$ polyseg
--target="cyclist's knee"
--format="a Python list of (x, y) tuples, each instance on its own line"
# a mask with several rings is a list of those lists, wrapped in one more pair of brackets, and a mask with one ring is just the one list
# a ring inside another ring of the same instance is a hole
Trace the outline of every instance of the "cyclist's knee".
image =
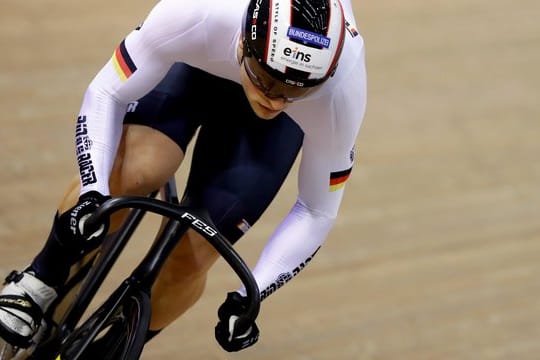
[(162, 280), (170, 284), (178, 284), (205, 281), (209, 267), (199, 262), (193, 256), (180, 255), (176, 254), (171, 256), (168, 260), (162, 271)]
[(170, 283), (183, 283), (200, 281), (205, 282), (208, 271), (218, 258), (216, 251), (203, 239), (197, 234), (189, 232), (187, 236), (180, 241), (179, 245), (171, 254), (167, 260), (162, 272), (163, 274), (162, 279)]
[(172, 175), (168, 173), (161, 173), (158, 169), (154, 169), (141, 162), (135, 161), (135, 163), (130, 164), (119, 170), (114, 170), (110, 179), (110, 188), (112, 196), (129, 195), (145, 195), (161, 187)]

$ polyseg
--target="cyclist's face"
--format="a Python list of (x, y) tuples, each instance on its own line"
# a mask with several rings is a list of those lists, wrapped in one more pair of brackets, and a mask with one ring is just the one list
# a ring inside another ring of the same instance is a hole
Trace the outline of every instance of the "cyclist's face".
[(288, 103), (284, 98), (271, 98), (265, 95), (264, 91), (253, 83), (246, 71), (245, 66), (242, 60), (243, 47), (242, 38), (240, 37), (238, 44), (238, 50), (237, 54), (240, 65), (240, 71), (241, 83), (247, 98), (253, 110), (260, 118), (269, 120), (274, 118), (287, 107)]
[(273, 119), (286, 108), (289, 103), (283, 98), (271, 98), (265, 95), (264, 91), (253, 83), (246, 71), (243, 63), (241, 66), (241, 82), (248, 101), (256, 115), (263, 119)]

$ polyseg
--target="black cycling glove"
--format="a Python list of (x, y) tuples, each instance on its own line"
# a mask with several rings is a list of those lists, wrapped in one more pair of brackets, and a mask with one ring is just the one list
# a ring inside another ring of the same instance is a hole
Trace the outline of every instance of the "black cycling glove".
[(218, 314), (219, 320), (215, 328), (215, 335), (216, 339), (223, 349), (229, 352), (239, 351), (255, 344), (259, 337), (259, 330), (255, 322), (251, 322), (239, 321), (239, 316), (245, 314), (248, 303), (247, 298), (242, 296), (236, 292), (229, 292), (225, 301), (218, 310)]
[(85, 228), (85, 221), (91, 214), (94, 211), (107, 200), (110, 199), (110, 196), (105, 196), (96, 191), (90, 191), (80, 196), (77, 204), (59, 217), (59, 222), (62, 226), (63, 231), (68, 234), (75, 244), (88, 244), (90, 248), (102, 240), (108, 231), (109, 223), (108, 221), (100, 225), (98, 229), (93, 229), (89, 230)]

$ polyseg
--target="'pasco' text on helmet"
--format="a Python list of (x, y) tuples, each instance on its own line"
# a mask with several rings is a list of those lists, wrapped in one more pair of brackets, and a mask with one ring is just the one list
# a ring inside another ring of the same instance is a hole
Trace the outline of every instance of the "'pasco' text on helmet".
[(251, 40), (256, 40), (257, 36), (257, 21), (261, 4), (262, 0), (256, 0), (255, 3), (255, 8), (252, 15), (251, 35)]

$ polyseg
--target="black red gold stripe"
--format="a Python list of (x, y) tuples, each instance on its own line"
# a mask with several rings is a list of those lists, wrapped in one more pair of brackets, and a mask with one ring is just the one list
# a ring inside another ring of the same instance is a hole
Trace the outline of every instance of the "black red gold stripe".
[(116, 49), (114, 53), (112, 58), (116, 71), (122, 80), (123, 81), (127, 80), (137, 69), (128, 52), (125, 46), (125, 41), (123, 40)]
[(336, 191), (343, 187), (345, 183), (350, 176), (352, 170), (352, 166), (351, 168), (342, 171), (332, 172), (330, 175), (330, 182), (329, 180), (330, 191)]

